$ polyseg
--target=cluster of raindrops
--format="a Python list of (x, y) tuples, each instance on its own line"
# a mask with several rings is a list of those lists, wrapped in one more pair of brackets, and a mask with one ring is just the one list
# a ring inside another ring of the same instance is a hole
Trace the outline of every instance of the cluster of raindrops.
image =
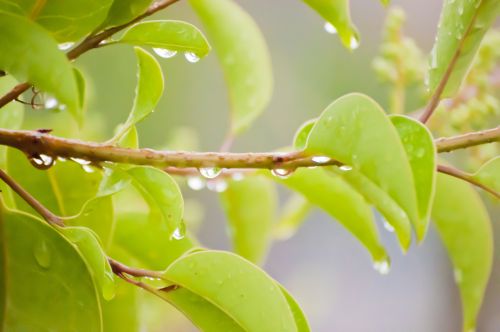
[[(174, 50), (171, 50), (163, 48), (153, 48), (153, 51), (159, 56), (163, 58), (171, 58), (177, 55), (178, 51)], [(196, 54), (193, 52), (186, 52), (185, 51), (184, 56), (187, 61), (191, 63), (195, 63), (199, 61), (200, 57)]]

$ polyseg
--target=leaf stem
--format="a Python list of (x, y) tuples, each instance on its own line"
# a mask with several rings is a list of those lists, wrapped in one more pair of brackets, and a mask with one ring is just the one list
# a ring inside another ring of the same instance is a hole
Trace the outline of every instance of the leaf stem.
[[(109, 28), (97, 34), (92, 34), (86, 38), (78, 45), (67, 53), (68, 60), (73, 60), (77, 58), (82, 54), (94, 48), (99, 48), (101, 42), (118, 32), (143, 19), (175, 3), (180, 0), (162, 0), (154, 3), (142, 14), (130, 21), (124, 24), (115, 27)], [(20, 96), (20, 95), (31, 87), (31, 83), (25, 82), (17, 85), (4, 95), (5, 96), (0, 97), (0, 108), (11, 102)]]
[(491, 194), (498, 199), (500, 199), (500, 193), (497, 192), (493, 189), (475, 180), (473, 176), (470, 174), (450, 166), (442, 165), (438, 165), (438, 171), (445, 174), (455, 177), (470, 183), (486, 191)]

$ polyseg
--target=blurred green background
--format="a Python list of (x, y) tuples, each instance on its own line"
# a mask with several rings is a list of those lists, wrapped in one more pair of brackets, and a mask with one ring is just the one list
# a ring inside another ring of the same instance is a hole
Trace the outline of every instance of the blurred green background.
[[(461, 306), (450, 263), (436, 233), (432, 230), (422, 245), (412, 247), (406, 256), (402, 255), (393, 236), (382, 230), (383, 239), (393, 257), (390, 275), (381, 276), (372, 268), (369, 256), (350, 234), (324, 214), (316, 210), (308, 219), (296, 236), (287, 241), (274, 243), (264, 269), (288, 288), (301, 304), (310, 321), (313, 331), (388, 332), (449, 332), (461, 330)], [(344, 49), (336, 36), (327, 34), (323, 28), (324, 21), (299, 0), (239, 0), (240, 4), (254, 17), (265, 35), (272, 57), (275, 82), (272, 102), (253, 127), (235, 142), (232, 151), (267, 151), (291, 144), (295, 131), (304, 121), (317, 116), (334, 99), (346, 93), (356, 91), (366, 93), (383, 105), (387, 106), (387, 87), (378, 81), (370, 64), (377, 53), (386, 11), (376, 0), (352, 1), (352, 16), (361, 34), (361, 47), (353, 52)], [(183, 127), (185, 139), (181, 139), (181, 147), (199, 149), (204, 151), (217, 150), (221, 144), (228, 126), (228, 97), (221, 71), (214, 52), (194, 65), (179, 55), (171, 59), (159, 59), (166, 77), (165, 94), (156, 112), (138, 126), (142, 147), (163, 147)], [(127, 117), (134, 96), (136, 67), (132, 46), (117, 45), (92, 51), (78, 59), (77, 64), (87, 76), (89, 92), (88, 114), (91, 126), (111, 137), (114, 128)], [(440, 1), (392, 1), (406, 10), (408, 19), (405, 32), (415, 39), (425, 52), (429, 51), (433, 42), (441, 5)], [(203, 244), (211, 248), (226, 249), (231, 248), (226, 236), (225, 223), (217, 195), (208, 191), (194, 192), (186, 190), (185, 197), (197, 199), (202, 205), (204, 221), (197, 233)], [(498, 255), (479, 321), (478, 332), (500, 331), (500, 263)], [(187, 4), (181, 1), (159, 16), (189, 21), (204, 30)], [(175, 315), (175, 324), (171, 323), (159, 330), (192, 331), (190, 324), (179, 315)], [(487, 196), (496, 237), (500, 238), (500, 210)], [(412, 110), (422, 106), (422, 100), (409, 97), (408, 109)]]

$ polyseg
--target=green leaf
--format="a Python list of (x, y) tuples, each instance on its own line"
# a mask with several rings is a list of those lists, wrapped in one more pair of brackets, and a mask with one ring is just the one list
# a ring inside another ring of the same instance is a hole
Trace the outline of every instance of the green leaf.
[(242, 258), (234, 254), (218, 251), (198, 251), (182, 257), (169, 266), (163, 274), (164, 279), (190, 291), (215, 305), (233, 319), (246, 331), (257, 331), (261, 332), (272, 331), (297, 331), (297, 327), (291, 310), (286, 299), (278, 285), (261, 269)]
[(357, 238), (369, 251), (374, 261), (387, 261), (388, 257), (386, 252), (380, 241), (379, 234), (370, 208), (366, 203), (362, 196), (355, 191), (351, 186), (338, 176), (321, 168), (310, 169), (300, 168), (287, 178), (282, 179), (276, 178), (276, 180), (284, 184), (288, 187), (300, 193), (312, 204), (318, 206), (339, 222)]
[(294, 142), (294, 148), (298, 149), (299, 150), (305, 149), (307, 145), (307, 141), (309, 134), (317, 120), (318, 119), (311, 119), (302, 124), (300, 128), (296, 131), (293, 142)]
[(100, 288), (104, 299), (109, 300), (114, 296), (114, 276), (105, 254), (95, 234), (89, 228), (83, 227), (66, 227), (60, 229), (60, 232), (70, 241), (75, 244), (79, 251), (86, 261), (93, 276)]
[(85, 110), (86, 96), (86, 85), (85, 78), (83, 74), (77, 67), (73, 67), (73, 72), (75, 76), (75, 81), (77, 85), (78, 93), (79, 98), (78, 99), (80, 109), (84, 111)]
[(7, 331), (38, 331), (42, 330), (61, 331), (102, 331), (102, 327), (99, 300), (95, 284), (85, 261), (76, 248), (57, 231), (40, 220), (25, 214), (3, 211), (0, 227), (1, 246), (0, 247), (0, 293), (0, 329)]
[(249, 15), (232, 0), (190, 0), (190, 3), (200, 18), (205, 28), (221, 63), (228, 86), (231, 105), (231, 129), (233, 134), (238, 134), (244, 131), (262, 112), (267, 106), (271, 96), (273, 82), (270, 56), (264, 38), (257, 25)]
[(297, 328), (297, 332), (308, 332), (311, 330), (307, 319), (300, 306), (297, 302), (287, 290), (282, 286), (278, 284), (280, 288), (288, 303), (294, 317)]
[(454, 268), (454, 276), (459, 288), (463, 306), (463, 332), (473, 331), (476, 326), (476, 318), (480, 308), (491, 271), (493, 256), (493, 236), (489, 217), (487, 211), (478, 194), (470, 185), (460, 180), (444, 174), (437, 174), (437, 186), (432, 215), (437, 230), (448, 252)]
[(349, 0), (304, 0), (304, 2), (312, 8), (326, 20), (331, 26), (326, 30), (332, 33), (338, 33), (343, 45), (347, 48), (352, 50), (357, 48), (359, 45), (359, 36), (356, 28), (352, 22), (350, 17)]
[(109, 301), (103, 301), (102, 305), (103, 309), (103, 323), (104, 331), (140, 331), (140, 315), (139, 292), (142, 291), (140, 288), (131, 286), (130, 284), (123, 282), (117, 282), (116, 293), (113, 299)]
[(436, 165), (436, 150), (432, 136), (428, 128), (418, 121), (409, 117), (398, 115), (390, 116), (392, 122), (400, 136), (412, 169), (416, 191), (419, 217), (421, 221), (417, 226), (421, 227), (416, 229), (417, 238), (423, 239), (428, 227), (432, 201), (435, 189)]
[(184, 236), (185, 228), (182, 218), (183, 214), (183, 197), (177, 184), (170, 175), (163, 171), (155, 168), (143, 166), (141, 167), (135, 167), (127, 170), (128, 174), (132, 177), (133, 183), (141, 192), (151, 208), (158, 211), (163, 220), (171, 237), (176, 237), (181, 238)]
[(91, 32), (104, 20), (113, 0), (81, 0), (77, 1), (55, 0), (46, 1), (30, 0), (17, 1), (13, 3), (8, 0), (0, 0), (0, 11), (5, 11), (30, 18), (34, 16), (35, 21), (53, 34), (59, 42), (75, 41), (85, 36)]
[(162, 72), (159, 64), (154, 57), (144, 50), (136, 46), (135, 51), (138, 62), (138, 79), (135, 98), (133, 107), (126, 122), (120, 127), (119, 131), (111, 141), (116, 141), (126, 134), (130, 128), (153, 112), (159, 101), (162, 95), (164, 85)]
[(431, 54), (429, 68), (429, 87), (431, 92), (435, 91), (440, 83), (446, 75), (447, 76), (455, 57), (457, 61), (452, 68), (448, 81), (441, 97), (449, 97), (453, 96), (460, 86), (464, 77), (466, 74), (477, 51), (484, 35), (493, 23), (499, 12), (500, 0), (457, 0), (455, 1), (444, 1), (435, 42)]
[(497, 156), (484, 164), (476, 173), (472, 175), (474, 179), (483, 184), (496, 191), (496, 192), (500, 192), (500, 156)]
[(135, 18), (146, 11), (152, 0), (114, 0), (108, 13), (108, 16), (105, 23), (106, 26), (117, 26), (128, 22)]
[(274, 234), (275, 238), (284, 240), (289, 238), (294, 235), (305, 220), (306, 217), (309, 213), (311, 211), (312, 205), (303, 195), (294, 193), (290, 197), (286, 202), (282, 210), (279, 218), (274, 230)]
[(210, 50), (210, 46), (208, 42), (201, 31), (193, 25), (187, 22), (170, 20), (160, 20), (158, 21), (149, 21), (136, 24), (127, 30), (117, 42), (131, 44), (133, 45), (148, 46), (159, 49), (158, 55), (162, 56), (161, 50), (166, 50), (172, 52), (189, 52), (194, 54), (199, 58), (206, 56)]
[(261, 176), (249, 176), (239, 181), (233, 180), (229, 180), (227, 189), (220, 196), (222, 205), (227, 216), (229, 224), (228, 234), (230, 234), (235, 252), (249, 260), (256, 263), (262, 262), (267, 253), (270, 245), (272, 228), (276, 218), (276, 213), (278, 201), (275, 185), (266, 178)]
[(417, 200), (411, 167), (398, 134), (391, 122), (377, 103), (368, 97), (361, 94), (350, 94), (336, 100), (324, 111), (312, 129), (308, 139), (306, 151), (312, 154), (325, 155), (346, 165), (340, 169), (358, 171), (375, 185), (388, 195), (395, 203), (401, 207), (413, 224), (416, 229), (422, 229), (421, 222), (418, 216)]
[(207, 332), (217, 332), (221, 331), (228, 332), (241, 332), (246, 331), (239, 325), (221, 309), (203, 298), (184, 288), (179, 288), (172, 291), (155, 290), (155, 294), (173, 305), (187, 317), (200, 331)]
[(78, 93), (77, 84), (70, 63), (64, 54), (58, 50), (56, 41), (41, 27), (25, 18), (0, 12), (0, 45), (9, 52), (0, 52), (0, 67), (21, 82), (28, 81), (33, 84), (39, 89), (53, 95), (58, 100), (60, 104), (65, 106), (77, 120), (81, 123), (83, 117), (78, 105)]

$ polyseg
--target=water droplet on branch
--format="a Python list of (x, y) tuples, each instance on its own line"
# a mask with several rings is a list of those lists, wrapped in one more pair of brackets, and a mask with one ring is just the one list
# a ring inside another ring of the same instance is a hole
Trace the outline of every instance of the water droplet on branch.
[(271, 171), (274, 176), (281, 178), (288, 178), (292, 173), (293, 175), (294, 170), (293, 169), (289, 169), (275, 168), (276, 169), (272, 169), (272, 171)]
[(47, 243), (43, 240), (41, 240), (35, 245), (34, 250), (34, 255), (35, 259), (39, 266), (43, 268), (47, 269), (50, 267), (51, 263), (51, 255), (50, 250)]
[(332, 159), (326, 156), (315, 156), (311, 158), (313, 162), (317, 163), (318, 164), (323, 164), (328, 162)]
[(67, 42), (63, 43), (60, 43), (58, 46), (59, 50), (64, 51), (69, 49), (76, 43), (72, 42)]
[(204, 177), (209, 179), (213, 179), (217, 177), (222, 171), (222, 169), (215, 167), (207, 167), (205, 168), (201, 168), (199, 169), (199, 173)]
[(35, 167), (39, 169), (44, 170), (48, 169), (55, 164), (55, 159), (50, 156), (42, 154), (38, 154), (40, 155), (34, 155), (30, 157), (29, 158), (30, 163)]
[(170, 50), (162, 48), (153, 48), (153, 51), (159, 56), (163, 58), (171, 58), (175, 56), (178, 52), (173, 50)]

